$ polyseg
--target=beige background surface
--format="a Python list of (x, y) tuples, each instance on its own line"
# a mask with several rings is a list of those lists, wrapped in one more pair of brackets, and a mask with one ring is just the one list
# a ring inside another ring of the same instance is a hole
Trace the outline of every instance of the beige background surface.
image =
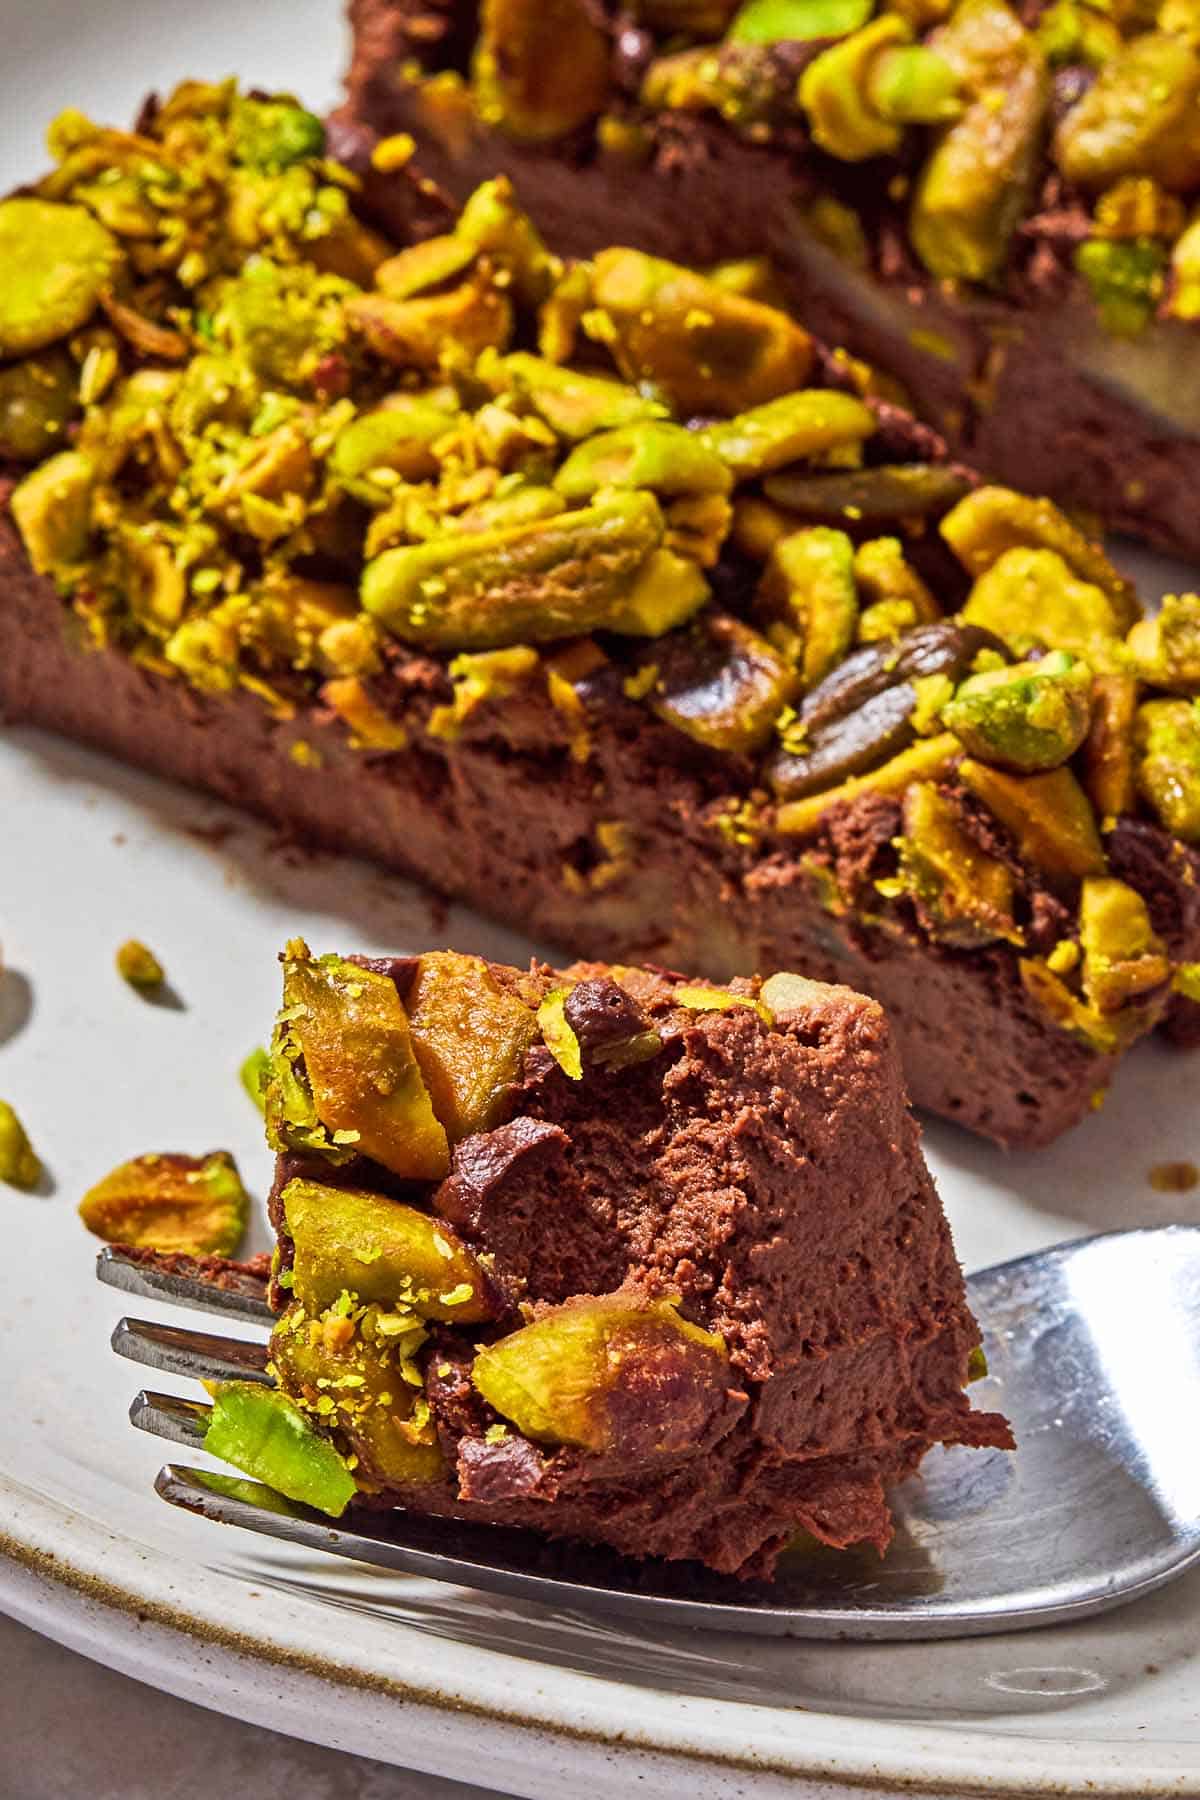
[(261, 1731), (145, 1687), (0, 1617), (0, 1800), (232, 1800), (232, 1796), (287, 1795), (289, 1800), (499, 1800), (483, 1791)]

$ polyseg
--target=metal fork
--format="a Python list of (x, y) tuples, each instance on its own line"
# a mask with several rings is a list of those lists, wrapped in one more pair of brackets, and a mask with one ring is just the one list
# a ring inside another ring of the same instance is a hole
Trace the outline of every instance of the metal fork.
[[(970, 1301), (983, 1327), (990, 1374), (972, 1390), (980, 1403), (1004, 1409), (1015, 1426), (1018, 1451), (934, 1450), (892, 1497), (898, 1532), (887, 1554), (823, 1551), (785, 1554), (772, 1584), (718, 1577), (691, 1564), (636, 1563), (601, 1550), (548, 1544), (533, 1533), (392, 1513), (357, 1512), (336, 1523), (247, 1480), (171, 1464), (160, 1470), (155, 1489), (170, 1504), (301, 1547), (525, 1600), (634, 1617), (652, 1625), (814, 1638), (925, 1639), (982, 1634), (1080, 1618), (1137, 1598), (1200, 1563), (1200, 1462), (1192, 1429), (1200, 1411), (1200, 1228), (1163, 1227), (1115, 1233), (1053, 1248), (982, 1272), (969, 1280)], [(266, 1380), (266, 1345), (125, 1318), (112, 1333), (116, 1353), (157, 1370), (202, 1379)], [(128, 1293), (266, 1325), (271, 1319), (263, 1288), (248, 1280), (234, 1293), (193, 1278), (164, 1274), (112, 1248), (98, 1258), (99, 1279)], [(131, 1407), (132, 1424), (191, 1450), (201, 1449), (211, 1408), (194, 1400), (142, 1391)]]

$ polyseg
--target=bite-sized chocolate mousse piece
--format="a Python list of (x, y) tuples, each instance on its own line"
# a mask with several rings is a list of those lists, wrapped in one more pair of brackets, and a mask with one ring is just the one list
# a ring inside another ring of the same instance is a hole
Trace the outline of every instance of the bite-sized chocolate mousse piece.
[[(237, 802), (311, 842), (368, 855), (577, 954), (698, 969), (714, 980), (784, 966), (873, 993), (892, 1013), (914, 1101), (1007, 1144), (1043, 1144), (1087, 1114), (1125, 1049), (1164, 1020), (1182, 1041), (1200, 988), (1200, 923), (1193, 903), (1200, 838), (1200, 601), (1176, 597), (1152, 622), (1099, 546), (1048, 501), (984, 486), (847, 360), (824, 356), (794, 317), (735, 283), (617, 246), (581, 269), (546, 247), (502, 179), (478, 189), (452, 231), (416, 243), (386, 243), (348, 208), (352, 177), (324, 159), (322, 127), (295, 104), (192, 83), (143, 116), (138, 134), (95, 133), (74, 113), (55, 132), (61, 165), (34, 193), (0, 203), (0, 233), (21, 249), (0, 271), (0, 707)], [(624, 1053), (625, 1001), (601, 979), (571, 998), (569, 1023), (587, 1067)]]
[[(350, 0), (356, 47), (334, 141), (368, 174), (368, 201), (383, 221), (407, 227), (428, 214), (437, 193), (459, 204), (479, 181), (503, 171), (515, 179), (534, 220), (561, 251), (588, 258), (614, 242), (701, 264), (770, 256), (781, 291), (818, 335), (866, 359), (899, 383), (912, 406), (990, 478), (1056, 499), (1167, 549), (1200, 559), (1200, 225), (1194, 212), (1200, 197), (1200, 53), (1189, 5), (1106, 10), (1067, 0), (922, 0), (877, 10), (870, 0), (752, 0), (629, 8), (571, 0), (547, 7), (520, 0)], [(416, 156), (397, 176), (385, 148), (401, 132), (416, 140)]]
[(268, 1138), (281, 1157), (270, 1212), (279, 1236), (273, 1295), (280, 1317), (270, 1342), (275, 1391), (233, 1385), (218, 1393), (208, 1447), (295, 1498), (339, 1514), (348, 1503), (478, 1520), (608, 1545), (631, 1556), (697, 1560), (727, 1574), (766, 1576), (798, 1530), (838, 1548), (865, 1541), (884, 1551), (893, 1532), (887, 1494), (935, 1442), (1011, 1446), (1006, 1420), (971, 1408), (964, 1388), (979, 1368), (978, 1336), (938, 1197), (926, 1170), (883, 1010), (868, 998), (785, 973), (721, 986), (633, 967), (509, 968), (457, 953), (426, 953), (402, 980), (295, 942), (288, 945), (266, 1097)]

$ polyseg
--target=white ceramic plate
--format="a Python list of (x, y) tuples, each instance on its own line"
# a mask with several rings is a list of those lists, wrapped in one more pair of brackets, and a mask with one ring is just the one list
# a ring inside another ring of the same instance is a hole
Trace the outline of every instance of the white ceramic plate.
[[(236, 1082), (239, 1060), (263, 1035), (275, 1002), (274, 952), (296, 930), (322, 948), (414, 949), (445, 941), (519, 959), (531, 946), (459, 914), (440, 922), (426, 901), (363, 867), (282, 854), (245, 823), (220, 843), (202, 833), (225, 816), (213, 806), (31, 733), (0, 737), (0, 1092), (19, 1107), (51, 1170), (45, 1193), (0, 1192), (0, 1549), (0, 1606), (76, 1648), (178, 1694), (302, 1736), (527, 1796), (693, 1793), (697, 1796), (882, 1794), (1195, 1794), (1200, 1788), (1200, 1575), (1121, 1613), (1074, 1628), (930, 1647), (811, 1645), (664, 1634), (506, 1603), (337, 1562), (319, 1563), (170, 1511), (150, 1490), (163, 1447), (129, 1430), (124, 1415), (138, 1376), (105, 1348), (120, 1302), (91, 1279), (93, 1248), (73, 1212), (81, 1188), (124, 1157), (142, 1150), (231, 1147), (260, 1193), (269, 1177), (256, 1116)], [(38, 138), (55, 108), (70, 102), (119, 121), (152, 83), (232, 71), (327, 102), (344, 53), (334, 0), (259, 5), (0, 0), (1, 188), (38, 169)], [(975, 1266), (1092, 1230), (1200, 1216), (1200, 1195), (1160, 1196), (1146, 1182), (1151, 1163), (1200, 1156), (1195, 1110), (1197, 1063), (1152, 1047), (1137, 1055), (1104, 1111), (1049, 1154), (1005, 1157), (948, 1128), (931, 1126), (927, 1140), (965, 1264)], [(128, 935), (144, 936), (166, 959), (182, 1008), (147, 1006), (116, 980), (111, 952)]]

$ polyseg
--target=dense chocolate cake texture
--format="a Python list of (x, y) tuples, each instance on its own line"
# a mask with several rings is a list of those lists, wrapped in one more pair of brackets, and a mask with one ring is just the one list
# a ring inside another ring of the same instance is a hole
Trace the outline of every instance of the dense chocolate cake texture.
[[(991, 478), (1094, 512), (1111, 527), (1200, 558), (1200, 412), (1200, 227), (1192, 213), (1200, 194), (1200, 55), (1193, 7), (1179, 0), (1152, 9), (1091, 7), (1076, 0), (909, 0), (875, 11), (871, 0), (721, 0), (630, 6), (593, 0), (350, 0), (356, 50), (335, 141), (366, 168), (373, 142), (411, 134), (421, 177), (456, 204), (485, 176), (511, 174), (534, 220), (559, 250), (586, 258), (615, 241), (693, 263), (770, 254), (783, 291), (814, 331), (888, 371), (920, 414)], [(369, 197), (383, 220), (407, 227), (413, 216), (409, 179), (376, 170)]]
[(632, 967), (515, 970), (449, 951), (393, 960), (315, 958), (297, 941), (284, 954), (284, 990), (266, 1090), (268, 1138), (281, 1155), (270, 1210), (279, 1234), (272, 1293), (281, 1316), (270, 1343), (275, 1390), (235, 1384), (219, 1392), (206, 1446), (297, 1499), (339, 1515), (348, 1503), (480, 1520), (609, 1545), (629, 1555), (697, 1560), (725, 1573), (769, 1575), (780, 1550), (801, 1530), (834, 1547), (890, 1541), (887, 1486), (912, 1471), (933, 1442), (1010, 1446), (1002, 1416), (972, 1410), (963, 1389), (980, 1367), (978, 1338), (940, 1204), (923, 1162), (882, 1008), (862, 996), (787, 974), (720, 987)]
[(1043, 1144), (1088, 1113), (1126, 1048), (1161, 1022), (1186, 1041), (1200, 994), (1200, 601), (1176, 597), (1151, 621), (1101, 549), (1050, 503), (978, 483), (932, 432), (879, 396), (862, 365), (827, 353), (763, 292), (758, 267), (705, 274), (618, 245), (583, 268), (548, 250), (501, 179), (476, 191), (453, 231), (398, 247), (358, 218), (355, 176), (325, 157), (321, 124), (294, 104), (193, 82), (145, 112), (135, 133), (101, 131), (73, 112), (55, 126), (56, 172), (0, 212), (0, 708), (216, 793), (332, 849), (361, 852), (576, 953), (695, 969), (714, 979), (787, 966), (871, 992), (889, 1009), (915, 1101), (1007, 1144)]

